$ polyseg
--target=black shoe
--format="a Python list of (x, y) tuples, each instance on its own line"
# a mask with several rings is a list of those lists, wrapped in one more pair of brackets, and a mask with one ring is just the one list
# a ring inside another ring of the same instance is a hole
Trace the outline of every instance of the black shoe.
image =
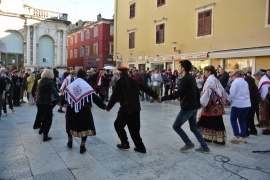
[(64, 113), (66, 112), (61, 109), (58, 109), (58, 112), (60, 113)]
[(250, 135), (257, 135), (257, 132), (250, 132)]
[(142, 153), (146, 153), (146, 149), (139, 149), (135, 147), (134, 150), (134, 151)]
[(72, 148), (73, 143), (72, 140), (68, 142), (67, 145), (69, 148)]
[(128, 142), (124, 144), (120, 143), (122, 144), (117, 144), (117, 147), (121, 149), (129, 149), (130, 148), (129, 143), (130, 142)]
[(44, 136), (43, 138), (43, 142), (44, 142), (48, 141), (52, 139), (52, 137)]
[(212, 142), (212, 140), (209, 140), (204, 138), (205, 142)]
[(42, 134), (43, 132), (43, 131), (40, 127), (39, 134)]
[(223, 145), (225, 145), (225, 141), (221, 142), (215, 141), (213, 141), (213, 143)]
[(84, 154), (82, 153), (86, 152), (86, 150), (85, 146), (80, 146), (80, 154)]
[(40, 129), (41, 128), (40, 124), (39, 126), (35, 126), (34, 124), (33, 129)]

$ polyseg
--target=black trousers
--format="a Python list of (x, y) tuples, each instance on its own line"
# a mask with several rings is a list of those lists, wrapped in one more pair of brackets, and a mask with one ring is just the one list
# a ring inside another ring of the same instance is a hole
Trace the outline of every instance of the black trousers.
[(117, 118), (114, 123), (115, 129), (120, 139), (122, 144), (125, 144), (128, 140), (128, 138), (125, 129), (124, 129), (127, 124), (129, 131), (129, 132), (134, 143), (137, 149), (145, 149), (145, 147), (140, 136), (140, 111), (136, 111), (134, 112), (128, 113), (124, 113), (118, 112), (118, 114)]
[(43, 135), (48, 135), (52, 122), (52, 105), (42, 104), (37, 104), (38, 110), (41, 114), (42, 118), (43, 117), (42, 121), (41, 130), (43, 133)]
[(18, 106), (20, 103), (20, 87), (16, 86), (14, 86), (13, 95), (13, 104)]
[(254, 119), (255, 113), (257, 106), (253, 107), (255, 106), (251, 106), (248, 112), (246, 119), (246, 127), (247, 131), (245, 132), (249, 133), (248, 132), (257, 134), (257, 129), (255, 128), (255, 124)]
[(13, 110), (11, 109), (13, 109), (13, 104), (12, 99), (13, 101), (13, 95), (9, 95), (8, 97), (6, 94), (5, 99), (3, 103), (3, 109), (4, 113), (8, 113), (7, 112), (6, 106), (8, 102), (9, 105), (9, 109)]

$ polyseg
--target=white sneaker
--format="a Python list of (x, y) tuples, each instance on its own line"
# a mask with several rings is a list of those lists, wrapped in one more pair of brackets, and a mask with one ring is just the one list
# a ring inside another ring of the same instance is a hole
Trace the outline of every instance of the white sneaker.
[(3, 113), (2, 117), (6, 117), (7, 115), (7, 113)]
[(15, 114), (15, 110), (13, 109), (11, 109), (12, 113)]

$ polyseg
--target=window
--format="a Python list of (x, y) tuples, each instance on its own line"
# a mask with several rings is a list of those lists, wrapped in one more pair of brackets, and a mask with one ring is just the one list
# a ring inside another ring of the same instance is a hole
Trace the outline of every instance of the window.
[(78, 37), (76, 32), (75, 37), (75, 43), (77, 43)]
[(86, 39), (89, 39), (90, 37), (90, 30), (88, 28), (86, 31)]
[(88, 44), (86, 47), (86, 53), (85, 51), (87, 57), (88, 55), (89, 57), (90, 50), (90, 46)]
[(98, 43), (94, 43), (93, 46), (93, 55), (98, 55)]
[(81, 41), (84, 41), (84, 31), (85, 30), (81, 31)]
[(110, 47), (109, 54), (111, 54), (112, 55), (114, 51), (114, 47), (113, 42), (110, 42)]
[(156, 25), (156, 44), (159, 44), (164, 43), (164, 39), (165, 29), (165, 24), (158, 24), (160, 25)]
[(135, 11), (136, 3), (134, 3), (130, 5), (130, 19), (134, 18), (135, 16)]
[(113, 35), (114, 33), (114, 24), (110, 24), (110, 35)]
[(84, 57), (84, 47), (81, 47), (80, 50), (80, 57)]
[(197, 36), (200, 36), (211, 35), (212, 19), (212, 9), (209, 10), (201, 12), (198, 13), (198, 23)]
[(73, 36), (70, 36), (70, 43), (72, 46), (73, 42)]
[(74, 58), (73, 57), (73, 50), (70, 50), (70, 59)]
[(77, 58), (77, 49), (74, 49), (74, 58)]
[(97, 37), (98, 35), (98, 26), (96, 26), (98, 25), (94, 26), (94, 37)]
[(166, 1), (167, 0), (157, 0), (157, 7), (165, 5)]
[(129, 32), (129, 49), (131, 49), (135, 48), (135, 32), (131, 32), (130, 34)]

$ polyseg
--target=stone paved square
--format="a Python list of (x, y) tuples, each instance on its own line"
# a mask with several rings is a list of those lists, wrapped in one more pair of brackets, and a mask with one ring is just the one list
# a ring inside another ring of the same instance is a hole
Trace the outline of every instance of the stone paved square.
[[(259, 150), (264, 151), (270, 149), (270, 136), (261, 135), (262, 129), (258, 128), (259, 135), (247, 137), (248, 143), (232, 144), (227, 141), (225, 146), (208, 143), (211, 150), (211, 154), (201, 154), (192, 150), (187, 153), (181, 153), (179, 150), (184, 144), (180, 137), (172, 130), (172, 125), (176, 116), (180, 109), (178, 100), (160, 103), (150, 103), (146, 101), (141, 102), (142, 109), (141, 114), (141, 136), (147, 149), (147, 154), (141, 154), (133, 151), (134, 145), (128, 133), (131, 148), (128, 150), (119, 150), (115, 145), (120, 142), (113, 125), (119, 106), (118, 104), (109, 112), (104, 111), (96, 107), (92, 108), (97, 134), (95, 137), (88, 137), (86, 146), (87, 151), (84, 155), (79, 154), (80, 138), (74, 138), (72, 150), (66, 147), (67, 137), (65, 130), (65, 114), (57, 112), (57, 108), (54, 109), (53, 123), (49, 134), (53, 139), (48, 142), (42, 142), (42, 136), (38, 134), (38, 130), (32, 129), (36, 113), (36, 107), (25, 104), (16, 108), (15, 115), (8, 111), (8, 116), (1, 119), (0, 124), (0, 179), (70, 179), (121, 180), (129, 179), (136, 180), (176, 180), (187, 179), (206, 180), (211, 179), (232, 180), (243, 179), (270, 180), (270, 153), (253, 153), (253, 151)], [(230, 108), (226, 108), (226, 115), (223, 116), (227, 132), (228, 140), (233, 137), (232, 130), (229, 119)], [(188, 122), (182, 126), (197, 148), (199, 144), (192, 132), (190, 132)], [(220, 159), (220, 155), (229, 158), (229, 164), (224, 164), (215, 160), (215, 158)], [(261, 167), (261, 171), (255, 170), (257, 166)]]

